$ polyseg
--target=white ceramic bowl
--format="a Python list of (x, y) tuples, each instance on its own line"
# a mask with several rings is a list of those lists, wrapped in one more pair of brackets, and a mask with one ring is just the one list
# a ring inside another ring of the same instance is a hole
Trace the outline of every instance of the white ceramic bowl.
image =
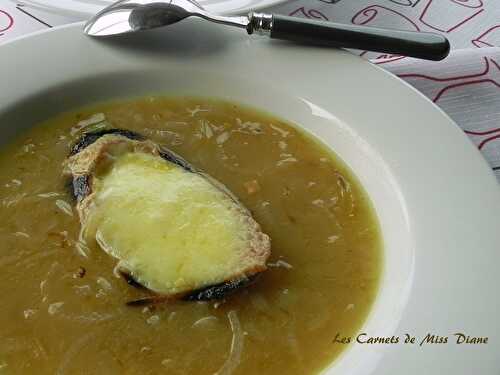
[(499, 342), (500, 323), (497, 318), (500, 304), (496, 294), (500, 279), (497, 269), (500, 258), (500, 189), (484, 160), (455, 124), (433, 104), (401, 81), (365, 61), (346, 52), (329, 49), (313, 48), (255, 38), (198, 20), (189, 20), (164, 30), (104, 41), (84, 37), (78, 24), (22, 38), (1, 46), (0, 75), (4, 90), (0, 90), (0, 124), (3, 143), (23, 129), (53, 114), (95, 101), (154, 93), (217, 97), (236, 101), (265, 110), (299, 125), (319, 138), (335, 151), (354, 171), (372, 199), (382, 227), (385, 256), (384, 274), (378, 297), (362, 331), (374, 336), (403, 335), (407, 332), (421, 338), (428, 333), (451, 335), (458, 331), (477, 336), (490, 336), (490, 344), (479, 346), (442, 345), (352, 345), (324, 372), (328, 374), (422, 374), (497, 374), (500, 369)]
[[(23, 0), (22, 3), (42, 10), (59, 14), (77, 17), (88, 18), (114, 2), (113, 0)], [(199, 0), (198, 2), (208, 11), (218, 14), (242, 14), (279, 4), (287, 0)]]

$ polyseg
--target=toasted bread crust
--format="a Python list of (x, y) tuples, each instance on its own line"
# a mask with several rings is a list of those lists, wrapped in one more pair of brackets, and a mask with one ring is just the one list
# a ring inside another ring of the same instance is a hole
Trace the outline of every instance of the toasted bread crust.
[(95, 196), (93, 181), (93, 176), (98, 169), (112, 162), (112, 155), (118, 152), (137, 152), (148, 153), (160, 157), (181, 167), (189, 172), (199, 174), (208, 181), (216, 188), (236, 203), (231, 208), (243, 221), (246, 228), (248, 246), (240, 262), (240, 266), (228, 279), (214, 285), (210, 285), (178, 297), (189, 300), (202, 300), (219, 299), (241, 287), (250, 284), (244, 280), (249, 280), (267, 269), (266, 262), (270, 255), (270, 238), (262, 231), (260, 226), (253, 218), (250, 213), (225, 186), (211, 177), (196, 169), (181, 157), (149, 140), (144, 140), (140, 137), (133, 138), (129, 134), (124, 136), (117, 131), (111, 133), (103, 134), (97, 138), (92, 136), (92, 142), (84, 147), (79, 147), (78, 151), (70, 156), (65, 163), (65, 172), (73, 178), (73, 193), (76, 199), (76, 206), (83, 229), (89, 213), (89, 208)]

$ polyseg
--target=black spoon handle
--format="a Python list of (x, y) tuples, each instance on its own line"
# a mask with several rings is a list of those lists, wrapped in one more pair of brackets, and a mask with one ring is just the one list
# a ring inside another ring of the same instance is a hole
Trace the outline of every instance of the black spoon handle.
[(267, 15), (254, 13), (250, 16), (254, 18), (251, 23), (255, 28), (251, 31), (270, 33), (271, 38), (288, 40), (310, 44), (315, 44), (380, 52), (389, 54), (409, 56), (429, 60), (442, 60), (448, 55), (450, 48), (448, 40), (440, 34), (432, 33), (394, 30), (363, 26), (350, 25), (278, 15)]

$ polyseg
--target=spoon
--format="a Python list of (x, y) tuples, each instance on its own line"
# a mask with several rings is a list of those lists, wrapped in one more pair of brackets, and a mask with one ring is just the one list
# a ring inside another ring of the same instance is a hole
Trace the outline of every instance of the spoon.
[(251, 13), (247, 16), (222, 16), (211, 14), (193, 0), (121, 0), (105, 8), (86, 23), (84, 30), (86, 34), (97, 37), (115, 35), (151, 29), (174, 24), (188, 17), (195, 16), (217, 23), (245, 29), (248, 34), (263, 34), (275, 39), (281, 39), (303, 43), (373, 51), (396, 55), (402, 55), (431, 60), (442, 60), (448, 55), (450, 47), (448, 40), (440, 34), (386, 29), (354, 25), (350, 25), (278, 15), (258, 13)]

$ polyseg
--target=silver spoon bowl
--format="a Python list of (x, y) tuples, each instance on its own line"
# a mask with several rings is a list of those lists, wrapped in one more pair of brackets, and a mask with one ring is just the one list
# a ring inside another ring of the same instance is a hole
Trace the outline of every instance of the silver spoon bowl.
[(249, 17), (228, 17), (213, 15), (204, 10), (199, 4), (192, 0), (173, 0), (165, 1), (143, 0), (121, 0), (104, 9), (87, 22), (84, 28), (84, 32), (89, 35), (96, 36), (107, 36), (134, 32), (152, 29), (173, 24), (192, 16), (199, 17), (213, 22), (247, 29), (249, 22)]

